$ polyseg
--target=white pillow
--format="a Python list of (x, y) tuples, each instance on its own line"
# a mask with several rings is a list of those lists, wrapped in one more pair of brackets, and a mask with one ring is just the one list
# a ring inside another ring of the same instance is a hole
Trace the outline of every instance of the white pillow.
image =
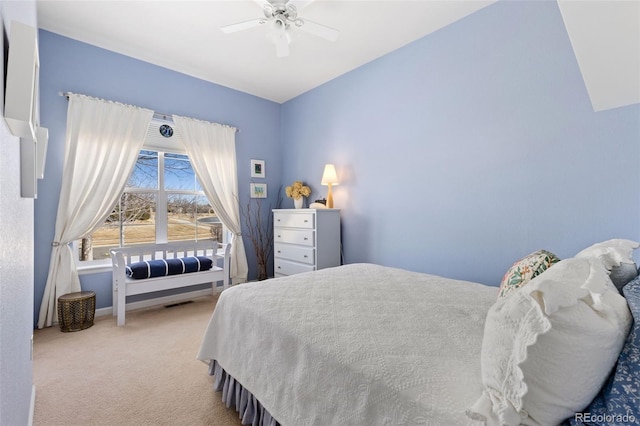
[(622, 263), (634, 263), (632, 255), (634, 250), (640, 246), (640, 243), (634, 241), (623, 239), (612, 239), (598, 243), (597, 243), (581, 251), (574, 256), (577, 258), (596, 258), (600, 259), (608, 270), (611, 270), (614, 266), (618, 266)]
[(483, 393), (471, 409), (467, 411), (469, 417), (489, 425), (555, 425), (587, 406), (598, 392), (615, 364), (632, 322), (626, 301), (613, 287), (606, 269), (598, 259), (573, 258), (561, 261), (506, 298), (499, 299), (487, 313), (481, 359)]

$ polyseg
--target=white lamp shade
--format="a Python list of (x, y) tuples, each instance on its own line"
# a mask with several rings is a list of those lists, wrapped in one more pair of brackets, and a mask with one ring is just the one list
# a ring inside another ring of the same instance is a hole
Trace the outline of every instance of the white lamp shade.
[(326, 164), (324, 170), (322, 178), (321, 185), (327, 185), (331, 184), (334, 185), (338, 185), (338, 182), (336, 170), (334, 165), (332, 164)]

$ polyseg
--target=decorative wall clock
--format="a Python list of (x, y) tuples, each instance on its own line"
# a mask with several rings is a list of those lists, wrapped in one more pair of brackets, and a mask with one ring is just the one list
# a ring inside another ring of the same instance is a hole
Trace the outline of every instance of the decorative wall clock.
[(162, 136), (168, 138), (172, 136), (174, 132), (173, 128), (170, 125), (164, 124), (159, 127), (159, 131)]

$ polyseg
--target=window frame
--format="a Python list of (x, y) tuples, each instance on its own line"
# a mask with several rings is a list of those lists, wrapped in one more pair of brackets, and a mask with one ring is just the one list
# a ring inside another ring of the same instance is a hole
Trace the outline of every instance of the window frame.
[[(207, 197), (203, 190), (188, 190), (166, 189), (165, 180), (165, 154), (169, 153), (171, 154), (186, 155), (190, 162), (192, 161), (177, 142), (171, 147), (165, 146), (161, 147), (148, 144), (145, 143), (137, 155), (142, 151), (155, 151), (158, 155), (158, 177), (157, 188), (125, 187), (120, 197), (126, 193), (135, 193), (156, 194), (155, 241), (156, 244), (168, 243), (168, 205), (169, 195), (187, 195), (195, 197)], [(94, 273), (111, 271), (112, 265), (111, 259), (107, 259), (89, 260), (81, 261), (77, 254), (79, 250), (79, 240), (72, 241), (72, 250), (79, 275)], [(228, 243), (230, 237), (228, 229), (222, 224), (222, 239), (221, 243)], [(165, 122), (157, 121), (161, 123), (170, 123), (175, 128), (172, 122)], [(122, 235), (119, 243), (122, 248)], [(198, 186), (201, 186), (198, 181)]]

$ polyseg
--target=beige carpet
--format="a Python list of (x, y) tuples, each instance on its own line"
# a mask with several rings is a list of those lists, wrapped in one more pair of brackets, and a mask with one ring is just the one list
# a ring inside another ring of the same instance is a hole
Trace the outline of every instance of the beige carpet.
[(208, 366), (196, 359), (201, 339), (216, 302), (216, 296), (195, 298), (192, 303), (170, 308), (156, 307), (127, 313), (127, 324), (123, 327), (117, 327), (112, 316), (97, 318), (93, 327), (77, 332), (62, 333), (58, 326), (34, 331), (34, 368), (33, 379), (36, 389), (34, 426), (75, 425), (195, 425), (240, 426), (237, 413), (231, 409), (227, 409), (221, 401), (221, 394), (212, 390), (213, 378), (207, 375)]

